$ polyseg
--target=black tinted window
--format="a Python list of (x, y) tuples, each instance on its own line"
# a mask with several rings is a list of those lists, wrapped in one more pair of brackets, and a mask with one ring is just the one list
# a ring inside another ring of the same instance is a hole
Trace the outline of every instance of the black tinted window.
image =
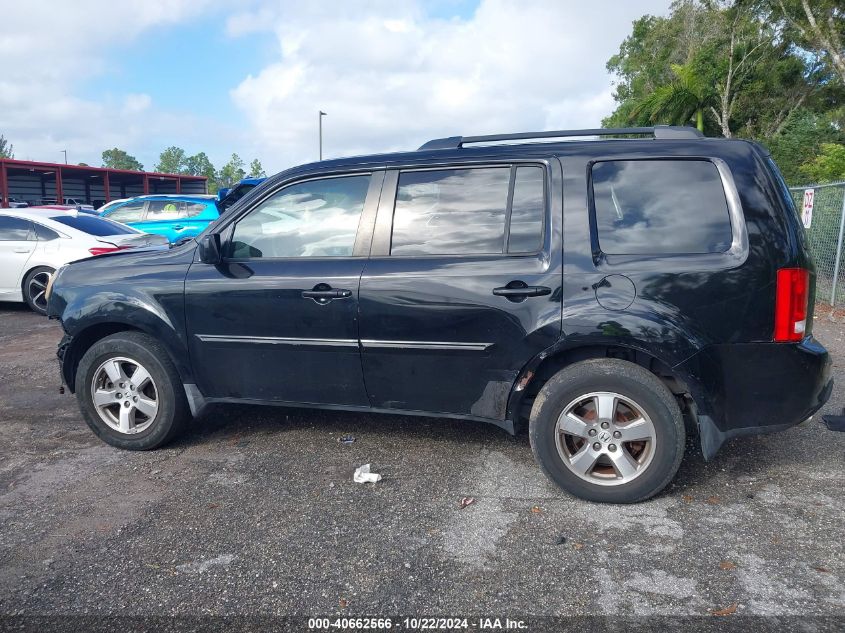
[(521, 253), (536, 252), (541, 247), (544, 207), (544, 177), (542, 168), (530, 166), (516, 169), (508, 245), (508, 253)]
[(404, 172), (400, 174), (394, 215), (391, 255), (435, 255), (503, 253), (510, 167), (480, 169), (457, 169), (430, 171)]
[(602, 251), (609, 254), (683, 254), (724, 252), (730, 248), (732, 237), (729, 213), (721, 179), (716, 166), (708, 161), (696, 160), (599, 161), (592, 168), (593, 189), (599, 244)]
[(126, 234), (136, 234), (138, 231), (104, 218), (85, 214), (81, 214), (76, 216), (70, 215), (55, 216), (50, 219), (79, 231), (95, 236), (106, 236)]
[(352, 256), (359, 221), (363, 208), (370, 179), (369, 175), (311, 181), (289, 186), (263, 202), (236, 224), (229, 254), (234, 258), (266, 258)]
[(60, 236), (57, 232), (38, 223), (33, 223), (37, 237), (38, 241), (49, 241), (60, 238)]
[(23, 241), (27, 240), (30, 234), (31, 224), (28, 220), (24, 220), (6, 216), (0, 216), (0, 241)]

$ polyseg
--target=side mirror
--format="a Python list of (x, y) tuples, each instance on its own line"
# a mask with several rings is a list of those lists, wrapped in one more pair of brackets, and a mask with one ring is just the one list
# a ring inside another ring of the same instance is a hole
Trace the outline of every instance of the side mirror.
[(216, 265), (222, 262), (222, 252), (220, 236), (218, 233), (209, 233), (201, 238), (198, 242), (199, 258), (202, 263)]
[(217, 199), (218, 201), (222, 201), (228, 194), (231, 190), (230, 188), (221, 188), (220, 190), (219, 188), (217, 195)]

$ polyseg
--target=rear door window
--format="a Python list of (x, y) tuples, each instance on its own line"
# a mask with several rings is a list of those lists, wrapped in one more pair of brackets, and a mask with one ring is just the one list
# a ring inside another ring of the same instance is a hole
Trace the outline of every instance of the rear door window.
[(0, 216), (0, 241), (25, 241), (30, 239), (30, 233), (32, 229), (32, 223), (27, 220), (6, 216)]
[(159, 200), (151, 200), (148, 205), (145, 221), (168, 221), (186, 217), (187, 213), (186, 208), (186, 203), (183, 201)]
[(544, 173), (542, 168), (538, 166), (521, 166), (516, 168), (511, 212), (510, 217), (507, 253), (529, 253), (538, 251), (541, 246), (544, 210)]
[(707, 160), (619, 160), (596, 162), (592, 168), (592, 187), (596, 228), (600, 250), (608, 254), (631, 255), (659, 255), (721, 253), (729, 250), (732, 242), (732, 228), (722, 180), (716, 165)]
[(390, 255), (395, 256), (460, 255), (535, 252), (539, 249), (542, 236), (544, 208), (544, 170), (538, 166), (503, 167), (408, 171), (400, 173), (394, 211)]

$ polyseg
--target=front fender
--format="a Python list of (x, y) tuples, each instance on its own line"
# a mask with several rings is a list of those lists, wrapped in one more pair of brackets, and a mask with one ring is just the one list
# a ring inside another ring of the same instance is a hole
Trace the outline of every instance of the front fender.
[(96, 340), (120, 330), (133, 329), (146, 333), (160, 341), (167, 348), (176, 367), (185, 382), (191, 382), (193, 378), (186, 341), (184, 314), (184, 281), (192, 254), (184, 249), (174, 249), (168, 252), (156, 254), (133, 253), (123, 256), (95, 258), (77, 262), (63, 268), (54, 281), (49, 307), (50, 316), (60, 318), (64, 330), (71, 339), (65, 346), (65, 366), (79, 356)]

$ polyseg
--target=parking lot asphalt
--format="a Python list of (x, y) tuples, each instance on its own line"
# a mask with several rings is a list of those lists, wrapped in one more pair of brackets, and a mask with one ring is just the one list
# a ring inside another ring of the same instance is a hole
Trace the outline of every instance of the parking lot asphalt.
[[(526, 434), (511, 437), (495, 427), (473, 422), (262, 407), (216, 407), (195, 422), (182, 438), (165, 448), (145, 453), (123, 452), (99, 442), (82, 420), (73, 395), (60, 395), (55, 350), (61, 327), (14, 304), (0, 304), (0, 614), (186, 615), (223, 614), (550, 615), (678, 615), (682, 614), (845, 615), (845, 434), (828, 431), (818, 417), (781, 434), (733, 440), (709, 463), (689, 452), (674, 483), (656, 499), (633, 506), (595, 505), (569, 497), (547, 481), (534, 463)], [(837, 383), (826, 413), (844, 406), (845, 325), (826, 316), (816, 318), (815, 334), (833, 353)], [(353, 483), (353, 469), (368, 462), (385, 479), (375, 484)], [(349, 434), (356, 439), (351, 445), (338, 441)], [(461, 508), (464, 496), (476, 501)]]

